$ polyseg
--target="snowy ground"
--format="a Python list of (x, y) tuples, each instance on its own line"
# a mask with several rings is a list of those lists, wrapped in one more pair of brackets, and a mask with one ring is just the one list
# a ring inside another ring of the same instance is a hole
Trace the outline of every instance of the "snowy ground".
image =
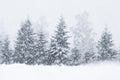
[(60, 66), (62, 67), (58, 66), (30, 66), (14, 64), (15, 65), (1, 65), (0, 68), (0, 80), (120, 80), (120, 62), (119, 64), (117, 63), (102, 63), (100, 64), (93, 64), (85, 65), (74, 67)]

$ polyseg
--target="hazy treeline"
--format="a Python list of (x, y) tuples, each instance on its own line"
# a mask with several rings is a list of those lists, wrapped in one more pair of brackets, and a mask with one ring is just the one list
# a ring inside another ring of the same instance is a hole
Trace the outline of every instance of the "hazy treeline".
[[(61, 17), (54, 33), (51, 37), (50, 41), (49, 42), (44, 31), (42, 30), (35, 32), (32, 27), (32, 23), (29, 19), (25, 21), (25, 22), (21, 24), (21, 28), (18, 31), (17, 37), (15, 43), (14, 50), (12, 50), (10, 46), (10, 42), (8, 37), (4, 40), (0, 42), (1, 46), (0, 47), (0, 63), (3, 64), (12, 64), (16, 63), (32, 65), (42, 65), (40, 64), (47, 65), (70, 65), (68, 66), (84, 64), (101, 61), (119, 61), (120, 58), (119, 51), (117, 51), (113, 48), (114, 44), (112, 39), (112, 35), (107, 28), (105, 28), (102, 34), (100, 39), (96, 42), (94, 37), (94, 33), (92, 29), (91, 29), (86, 17), (82, 16), (78, 16), (76, 17), (77, 21), (77, 25), (73, 27), (74, 28), (68, 31), (67, 28), (69, 26), (67, 26), (63, 17)], [(72, 42), (69, 41), (70, 38), (72, 38)], [(72, 36), (69, 35), (70, 31), (72, 34)], [(72, 47), (70, 46), (72, 43)]]

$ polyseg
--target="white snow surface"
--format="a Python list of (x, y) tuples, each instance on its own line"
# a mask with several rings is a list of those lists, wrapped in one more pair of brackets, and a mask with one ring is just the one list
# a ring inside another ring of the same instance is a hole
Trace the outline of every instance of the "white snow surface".
[(77, 66), (72, 67), (64, 66), (31, 66), (18, 64), (8, 65), (0, 65), (0, 80), (120, 80), (120, 63), (102, 63), (98, 64), (93, 64)]

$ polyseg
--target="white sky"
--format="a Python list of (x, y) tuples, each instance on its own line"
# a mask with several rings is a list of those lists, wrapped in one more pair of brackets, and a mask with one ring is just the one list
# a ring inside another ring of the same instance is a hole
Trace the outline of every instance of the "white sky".
[(57, 24), (59, 17), (59, 16), (63, 15), (65, 18), (68, 24), (71, 26), (75, 25), (74, 23), (74, 19), (75, 15), (83, 13), (85, 11), (87, 11), (89, 14), (89, 20), (91, 21), (92, 25), (93, 26), (96, 33), (101, 33), (105, 26), (107, 24), (113, 34), (113, 37), (115, 41), (115, 43), (119, 43), (117, 44), (119, 47), (120, 41), (120, 31), (119, 33), (120, 26), (120, 22), (119, 24), (120, 18), (120, 8), (119, 10), (120, 4), (120, 0), (0, 0), (0, 30), (2, 33), (5, 32), (11, 36), (9, 37), (13, 40), (15, 40), (15, 38), (17, 30), (20, 26), (21, 22), (25, 20), (26, 17), (31, 17), (29, 18), (33, 21), (31, 22), (37, 22), (40, 18), (41, 16), (45, 16), (48, 22), (49, 28), (51, 28)]

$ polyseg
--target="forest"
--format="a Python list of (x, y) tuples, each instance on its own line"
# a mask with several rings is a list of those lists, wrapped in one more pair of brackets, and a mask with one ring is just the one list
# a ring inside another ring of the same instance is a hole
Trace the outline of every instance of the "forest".
[[(30, 19), (25, 20), (24, 23), (21, 24), (21, 28), (18, 30), (17, 37), (15, 42), (14, 49), (11, 48), (10, 43), (11, 43), (9, 38), (7, 35), (5, 39), (0, 41), (0, 64), (17, 64), (36, 65), (60, 65), (73, 66), (77, 66), (79, 65), (93, 63), (105, 61), (119, 61), (120, 59), (120, 55), (119, 50), (114, 49), (114, 42), (112, 38), (112, 34), (106, 26), (99, 40), (97, 41), (96, 42), (94, 36), (94, 32), (92, 29), (89, 25), (86, 18), (79, 16), (78, 17), (77, 25), (75, 26), (70, 30), (68, 30), (68, 27), (65, 21), (64, 17), (61, 16), (58, 20), (59, 20), (53, 35), (52, 36), (51, 35), (49, 41), (48, 38), (49, 38), (46, 34), (42, 29), (40, 31), (36, 32), (32, 26), (33, 25)], [(72, 35), (69, 34), (72, 33)]]

